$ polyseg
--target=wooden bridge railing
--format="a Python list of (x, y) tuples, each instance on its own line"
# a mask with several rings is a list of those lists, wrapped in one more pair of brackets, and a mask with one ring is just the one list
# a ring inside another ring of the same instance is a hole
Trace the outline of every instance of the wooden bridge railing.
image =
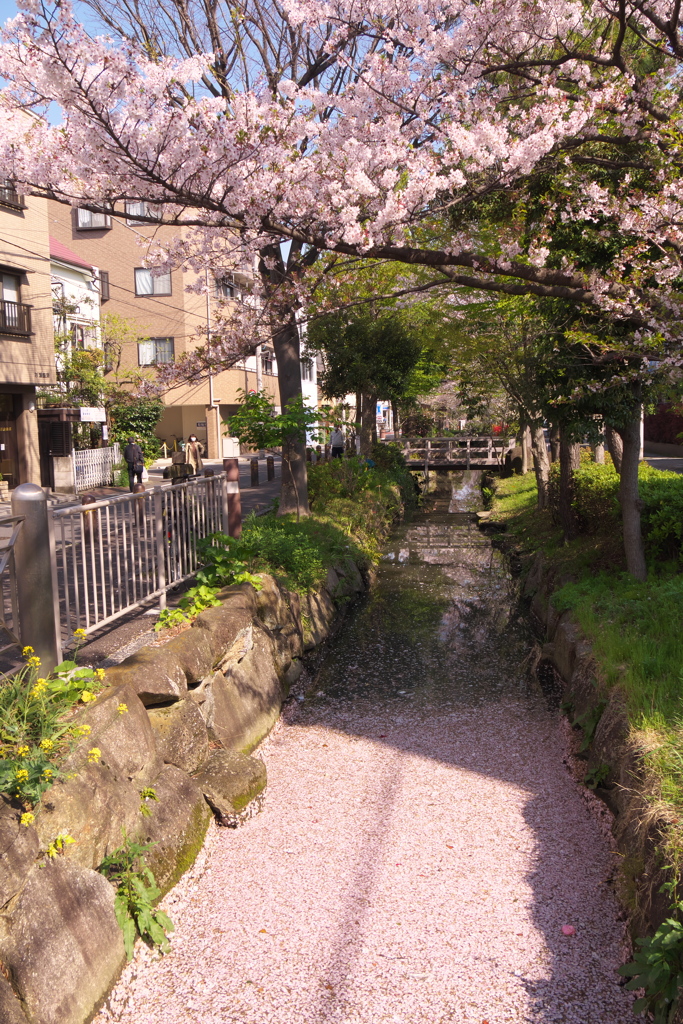
[(496, 440), (490, 437), (457, 437), (413, 438), (402, 437), (400, 441), (407, 464), (465, 468), (502, 465), (506, 454), (515, 444), (514, 439)]

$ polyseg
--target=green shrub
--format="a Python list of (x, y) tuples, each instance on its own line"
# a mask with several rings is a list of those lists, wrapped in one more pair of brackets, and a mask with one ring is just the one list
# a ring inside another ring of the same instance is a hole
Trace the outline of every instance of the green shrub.
[(612, 464), (599, 465), (591, 462), (581, 464), (574, 476), (574, 496), (573, 507), (576, 513), (579, 531), (586, 534), (593, 534), (613, 529), (619, 520), (620, 513), (619, 498), (619, 477)]

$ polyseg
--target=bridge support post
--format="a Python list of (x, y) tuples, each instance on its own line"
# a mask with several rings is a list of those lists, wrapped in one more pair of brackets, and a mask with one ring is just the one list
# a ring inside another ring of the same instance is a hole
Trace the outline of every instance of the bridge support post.
[(468, 471), (470, 469), (471, 461), (471, 441), (468, 437), (467, 441), (466, 452), (466, 467)]

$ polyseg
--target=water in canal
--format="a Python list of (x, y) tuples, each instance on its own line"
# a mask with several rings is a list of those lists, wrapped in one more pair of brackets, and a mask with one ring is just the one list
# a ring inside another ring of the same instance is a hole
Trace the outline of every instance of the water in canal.
[(114, 997), (121, 1011), (97, 1020), (130, 1024), (556, 1024), (632, 1024), (631, 998), (619, 984), (617, 969), (624, 956), (624, 926), (609, 881), (614, 863), (608, 833), (564, 765), (565, 747), (559, 717), (528, 682), (524, 664), (532, 641), (515, 607), (514, 585), (504, 561), (467, 511), (479, 501), (476, 477), (459, 475), (433, 511), (419, 513), (396, 530), (386, 547), (372, 592), (350, 612), (339, 634), (328, 644), (300, 699), (289, 700), (281, 725), (263, 747), (269, 781), (264, 811), (236, 831), (214, 829), (207, 845), (209, 869), (196, 882), (183, 881), (168, 908), (176, 924), (171, 955), (134, 966)]

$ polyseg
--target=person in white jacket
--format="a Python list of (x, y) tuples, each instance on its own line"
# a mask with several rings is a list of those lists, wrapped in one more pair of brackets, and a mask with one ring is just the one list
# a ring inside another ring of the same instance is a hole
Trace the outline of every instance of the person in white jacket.
[(332, 458), (339, 458), (343, 457), (345, 444), (344, 434), (341, 426), (337, 425), (333, 431), (330, 438), (331, 454)]

